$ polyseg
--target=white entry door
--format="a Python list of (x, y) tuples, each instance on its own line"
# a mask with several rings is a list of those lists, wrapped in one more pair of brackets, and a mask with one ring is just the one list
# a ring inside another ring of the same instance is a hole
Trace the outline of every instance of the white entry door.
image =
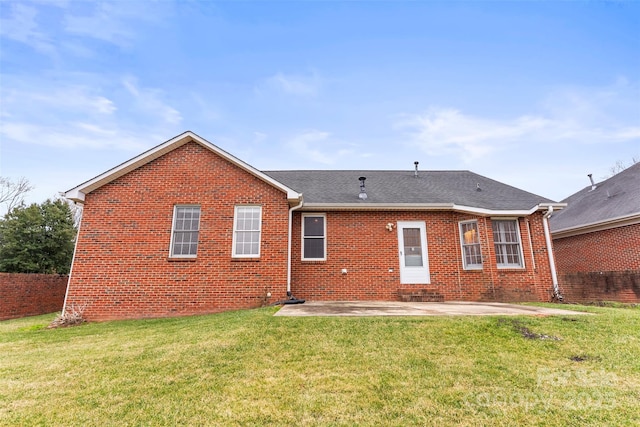
[(421, 221), (398, 221), (397, 224), (399, 249), (400, 271), (400, 280), (401, 284), (430, 284), (430, 279), (427, 251), (426, 232), (425, 222)]

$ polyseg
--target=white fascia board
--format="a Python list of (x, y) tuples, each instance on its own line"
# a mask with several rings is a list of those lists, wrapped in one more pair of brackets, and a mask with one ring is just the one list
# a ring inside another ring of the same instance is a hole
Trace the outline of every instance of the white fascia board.
[(65, 192), (65, 197), (76, 202), (83, 202), (86, 194), (150, 162), (175, 149), (189, 142), (193, 141), (217, 154), (228, 161), (260, 179), (286, 193), (288, 200), (292, 201), (299, 200), (301, 196), (299, 193), (263, 173), (199, 136), (191, 131), (187, 131), (119, 165), (72, 189)]
[(550, 205), (560, 209), (567, 204), (543, 204), (537, 205), (528, 210), (495, 210), (459, 205), (452, 203), (382, 203), (353, 202), (355, 203), (305, 203), (300, 211), (339, 210), (370, 211), (373, 210), (399, 210), (434, 211), (446, 211), (446, 210), (472, 214), (482, 216), (505, 216), (520, 217), (530, 215), (539, 210), (547, 210)]
[(551, 231), (552, 237), (556, 239), (594, 232), (636, 224), (640, 224), (640, 212), (632, 214), (618, 217), (582, 225)]
[(470, 213), (482, 216), (506, 216), (519, 217), (528, 216), (540, 210), (547, 210), (551, 207), (560, 210), (568, 205), (565, 203), (544, 203), (533, 206), (531, 209), (525, 210), (497, 210), (473, 207), (459, 205), (455, 205), (453, 209), (459, 212)]
[(299, 210), (304, 211), (314, 211), (325, 210), (330, 211), (339, 210), (364, 211), (397, 210), (451, 210), (454, 205), (450, 203), (445, 204), (439, 203), (427, 204), (429, 203), (365, 203), (367, 202), (360, 203), (354, 202), (356, 203), (304, 203), (303, 207)]

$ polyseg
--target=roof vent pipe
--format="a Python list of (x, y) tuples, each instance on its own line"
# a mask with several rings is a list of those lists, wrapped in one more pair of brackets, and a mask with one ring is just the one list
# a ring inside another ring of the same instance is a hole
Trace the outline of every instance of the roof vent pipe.
[(359, 197), (361, 200), (365, 200), (367, 199), (367, 195), (365, 189), (365, 183), (366, 177), (359, 177), (360, 185), (360, 190)]
[(592, 177), (592, 174), (588, 174), (587, 176), (589, 177), (591, 184), (591, 191), (595, 190), (597, 186), (596, 185)]
[(417, 161), (414, 162), (415, 168), (414, 176), (417, 177), (418, 177), (418, 166), (419, 162)]

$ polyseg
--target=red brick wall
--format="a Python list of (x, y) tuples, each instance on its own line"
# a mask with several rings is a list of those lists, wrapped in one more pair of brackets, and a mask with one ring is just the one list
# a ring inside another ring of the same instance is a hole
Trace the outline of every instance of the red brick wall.
[(575, 302), (609, 301), (640, 302), (640, 224), (626, 226), (568, 237), (554, 239), (553, 241), (561, 290), (566, 301)]
[[(285, 298), (287, 270), (288, 204), (284, 193), (261, 181), (196, 143), (189, 143), (86, 195), (85, 205), (71, 277), (67, 304), (86, 308), (83, 315), (90, 320), (175, 316), (207, 313), (258, 306)], [(496, 269), (490, 218), (477, 218), (485, 263), (481, 271), (464, 271), (462, 264), (457, 222), (475, 217), (451, 212), (327, 212), (328, 258), (326, 262), (301, 262), (300, 257), (301, 212), (294, 214), (292, 261), (292, 290), (295, 297), (313, 300), (394, 300), (409, 298), (448, 300), (539, 301), (549, 300), (551, 281), (540, 212), (519, 220), (526, 269)], [(397, 230), (390, 232), (384, 227), (398, 221), (426, 221), (431, 285), (400, 285)], [(256, 260), (238, 260), (231, 257), (234, 207), (241, 204), (262, 205), (261, 257)], [(175, 204), (194, 204), (202, 206), (197, 259), (182, 260), (168, 259)], [(341, 274), (342, 267), (349, 269), (346, 275)]]
[(67, 275), (28, 274), (0, 273), (0, 320), (16, 318), (51, 313), (62, 310), (68, 279)]
[[(292, 281), (292, 291), (296, 297), (312, 300), (393, 300), (415, 298), (439, 300), (532, 301), (545, 301), (549, 299), (552, 281), (545, 245), (542, 222), (542, 214), (538, 213), (519, 221), (526, 269), (500, 269), (496, 267), (493, 238), (490, 219), (448, 212), (350, 212), (326, 212), (327, 238), (327, 261), (301, 261), (301, 213), (295, 212), (294, 219)], [(389, 231), (384, 227), (390, 222), (396, 225), (397, 221), (426, 221), (427, 245), (431, 285), (400, 285), (397, 230)], [(459, 240), (458, 221), (477, 218), (484, 263), (483, 270), (463, 270)], [(348, 274), (340, 273), (343, 268), (347, 268)], [(534, 239), (529, 238), (529, 228)]]
[[(242, 170), (209, 150), (195, 143), (189, 143), (153, 161), (86, 195), (85, 205), (73, 267), (67, 304), (86, 305), (84, 316), (90, 320), (175, 316), (207, 313), (260, 306), (266, 302), (284, 298), (286, 293), (288, 206), (285, 194)], [(257, 260), (232, 260), (232, 236), (234, 207), (239, 204), (257, 204), (262, 206), (262, 224), (261, 257)], [(175, 204), (197, 204), (201, 206), (201, 217), (198, 253), (196, 260), (169, 260), (169, 250), (174, 208)], [(266, 300), (266, 292), (272, 292), (272, 299)]]
[(626, 303), (640, 303), (640, 270), (633, 271), (620, 271), (614, 272), (608, 271), (581, 273), (560, 274), (561, 291), (565, 302), (576, 303), (587, 303), (605, 301), (614, 301)]
[(640, 223), (611, 229), (562, 238), (555, 238), (553, 242), (557, 261), (557, 270), (563, 274), (585, 272), (640, 270)]

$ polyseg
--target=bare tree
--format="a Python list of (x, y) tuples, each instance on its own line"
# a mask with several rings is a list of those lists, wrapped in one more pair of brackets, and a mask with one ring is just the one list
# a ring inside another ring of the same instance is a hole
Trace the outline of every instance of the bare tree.
[(618, 173), (622, 171), (635, 164), (640, 162), (640, 158), (636, 158), (635, 156), (631, 158), (631, 163), (628, 164), (620, 160), (617, 160), (615, 164), (609, 168), (609, 175), (605, 177), (605, 179), (617, 174)]
[(4, 204), (6, 208), (6, 212), (10, 212), (15, 207), (23, 203), (25, 194), (33, 189), (28, 180), (24, 177), (20, 178), (15, 182), (7, 178), (0, 176), (0, 204)]

